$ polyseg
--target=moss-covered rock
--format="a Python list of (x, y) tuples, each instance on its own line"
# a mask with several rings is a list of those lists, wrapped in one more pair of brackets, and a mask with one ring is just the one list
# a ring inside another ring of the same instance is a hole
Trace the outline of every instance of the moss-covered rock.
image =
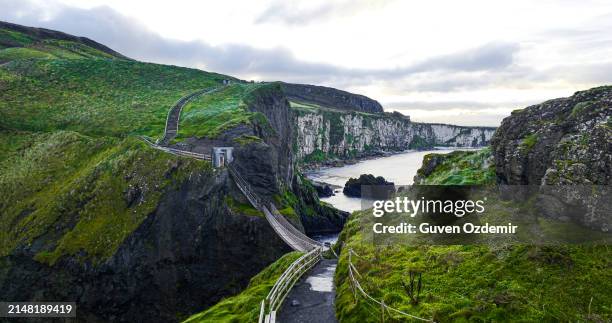
[(486, 148), (478, 151), (457, 151), (446, 154), (428, 154), (424, 158), (422, 167), (418, 170), (414, 180), (414, 184), (437, 185), (474, 185), (491, 184), (495, 182), (495, 170), (490, 148)]

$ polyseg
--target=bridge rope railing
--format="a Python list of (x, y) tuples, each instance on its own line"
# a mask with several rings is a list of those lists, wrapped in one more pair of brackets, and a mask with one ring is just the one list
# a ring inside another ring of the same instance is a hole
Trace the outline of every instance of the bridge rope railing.
[(233, 177), (238, 187), (256, 209), (262, 211), (278, 235), (295, 250), (303, 251), (307, 251), (321, 246), (322, 244), (308, 237), (296, 228), (281, 214), (271, 202), (268, 207), (264, 203), (253, 191), (250, 185), (239, 173), (232, 164), (228, 164), (228, 169)]
[(281, 224), (301, 240), (306, 243), (313, 246), (324, 246), (321, 242), (315, 240), (309, 237), (300, 231), (283, 216), (273, 204), (270, 204), (270, 208), (272, 212)]
[(260, 198), (256, 196), (256, 195), (252, 190), (249, 183), (243, 178), (237, 170), (232, 164), (228, 164), (227, 167), (238, 187), (247, 198), (252, 205), (257, 209), (261, 209), (263, 204)]
[(352, 256), (356, 256), (359, 257), (359, 255), (355, 253), (352, 248), (348, 250), (348, 274), (352, 291), (356, 300), (358, 294), (362, 296), (365, 300), (373, 303), (380, 307), (382, 314), (383, 320), (384, 322), (384, 315), (385, 311), (391, 316), (394, 314), (399, 315), (410, 318), (415, 320), (429, 322), (436, 322), (432, 319), (428, 319), (413, 315), (389, 306), (384, 303), (384, 299), (378, 300), (366, 292), (363, 288), (357, 277), (362, 277), (352, 262)]
[(264, 300), (261, 301), (260, 310), (259, 323), (272, 323), (276, 322), (276, 313), (291, 290), (298, 280), (307, 272), (318, 263), (322, 256), (322, 247), (316, 247), (303, 255), (293, 262), (280, 276)]
[(183, 150), (167, 147), (162, 146), (154, 142), (149, 138), (144, 136), (140, 136), (140, 138), (153, 148), (169, 153), (180, 156), (189, 157), (204, 160), (211, 160), (211, 155), (197, 153)]
[(262, 207), (262, 211), (271, 226), (278, 236), (290, 246), (293, 250), (302, 251), (308, 251), (312, 249), (312, 246), (302, 241), (297, 237), (284, 228), (278, 221), (274, 215), (273, 216), (266, 206)]

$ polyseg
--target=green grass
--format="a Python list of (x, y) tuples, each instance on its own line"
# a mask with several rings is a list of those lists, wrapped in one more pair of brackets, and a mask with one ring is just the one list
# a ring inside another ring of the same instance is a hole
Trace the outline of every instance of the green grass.
[(237, 201), (230, 196), (226, 196), (225, 201), (226, 205), (235, 213), (244, 215), (253, 216), (263, 217), (264, 215), (263, 213), (255, 208), (250, 204), (246, 203), (241, 203)]
[(532, 134), (527, 135), (523, 140), (520, 146), (529, 151), (530, 150), (534, 147), (538, 140), (538, 136), (536, 133), (532, 133)]
[(248, 135), (242, 135), (232, 140), (234, 141), (234, 142), (241, 146), (250, 145), (248, 144), (257, 143), (262, 143), (263, 141), (262, 139), (256, 136)]
[[(444, 160), (434, 169), (433, 173), (426, 177), (421, 184), (454, 185), (491, 184), (495, 182), (495, 171), (492, 162), (490, 147), (477, 151), (457, 151), (447, 154), (429, 154), (424, 157), (424, 164), (434, 158), (444, 157)], [(417, 174), (422, 176), (424, 170), (420, 169)]]
[(224, 131), (242, 124), (249, 124), (253, 117), (254, 113), (247, 110), (247, 106), (244, 101), (249, 94), (256, 89), (261, 87), (263, 84), (237, 83), (220, 89), (220, 90), (210, 94), (200, 96), (189, 103), (183, 108), (181, 114), (179, 132), (176, 140), (179, 140), (190, 137), (206, 138), (214, 138), (220, 135)]
[[(84, 44), (71, 41), (50, 39), (46, 39), (41, 43), (53, 54), (61, 58), (105, 58), (110, 59), (115, 57), (110, 54), (94, 48), (84, 45)], [(62, 56), (66, 55), (70, 57)]]
[(285, 255), (252, 278), (247, 288), (239, 294), (225, 299), (201, 313), (195, 314), (184, 321), (185, 323), (206, 322), (257, 322), (259, 315), (261, 302), (267, 295), (278, 278), (289, 266), (294, 261), (302, 254), (298, 252), (292, 252)]
[(18, 59), (45, 59), (56, 58), (56, 56), (52, 54), (46, 52), (31, 48), (19, 47), (21, 48), (8, 48), (0, 50), (0, 62), (6, 62)]
[[(474, 245), (434, 246), (396, 246), (378, 247), (360, 241), (359, 231), (349, 237), (343, 250), (336, 274), (337, 292), (336, 304), (338, 317), (341, 322), (376, 322), (380, 320), (380, 311), (360, 298), (355, 302), (347, 277), (347, 248), (353, 248), (360, 257), (355, 257), (354, 264), (362, 276), (361, 282), (365, 290), (377, 299), (384, 299), (388, 305), (414, 315), (434, 319), (439, 322), (462, 321), (486, 322), (499, 321), (546, 322), (573, 321), (586, 321), (589, 316), (605, 322), (612, 317), (611, 296), (609, 292), (612, 287), (611, 254), (606, 246), (565, 246), (543, 247), (518, 245), (495, 248)], [(409, 271), (422, 272), (423, 286), (418, 305), (412, 304), (401, 283), (407, 280)]]
[(26, 47), (11, 47), (0, 50), (0, 62), (2, 63), (15, 60), (32, 59), (69, 59), (104, 58), (109, 59), (113, 58), (111, 55), (94, 49), (78, 43), (69, 42), (65, 41), (59, 44), (55, 44), (50, 41)]
[(9, 44), (8, 48), (9, 47), (18, 47), (30, 45), (36, 41), (36, 39), (32, 37), (22, 33), (16, 31), (5, 29), (0, 29), (0, 43)]
[[(63, 256), (71, 255), (82, 261), (89, 260), (97, 263), (111, 256), (127, 236), (150, 214), (156, 209), (158, 201), (166, 189), (183, 181), (194, 172), (205, 172), (210, 169), (209, 163), (185, 158), (181, 158), (152, 149), (136, 138), (118, 139), (110, 137), (95, 138), (68, 131), (61, 131), (52, 133), (2, 133), (1, 145), (12, 147), (0, 163), (0, 256), (9, 255), (15, 248), (31, 246), (36, 241), (38, 253), (35, 259), (52, 265)], [(137, 192), (130, 201), (128, 194), (130, 190)]]
[(15, 60), (32, 59), (71, 59), (94, 58), (112, 59), (119, 58), (110, 54), (86, 45), (82, 43), (64, 40), (50, 39), (39, 39), (34, 36), (30, 36), (13, 30), (4, 29), (0, 29), (0, 43), (4, 45), (0, 47), (0, 63), (3, 63)]
[(168, 111), (180, 97), (204, 88), (212, 88), (219, 85), (224, 76), (193, 69), (123, 60), (87, 59), (76, 60), (21, 60), (13, 61), (0, 68), (0, 128), (31, 131), (43, 131), (70, 130), (93, 136), (123, 136), (134, 134), (157, 137), (162, 135)]
[(296, 195), (292, 192), (288, 190), (284, 190), (282, 195), (276, 195), (273, 197), (277, 208), (278, 208), (280, 214), (286, 217), (294, 220), (299, 222), (299, 216), (295, 210), (295, 209), (299, 207), (299, 201)]
[(313, 152), (305, 156), (302, 160), (303, 163), (322, 162), (327, 160), (331, 157), (330, 154), (328, 154), (319, 149), (315, 149)]
[(580, 102), (575, 105), (572, 109), (571, 114), (570, 112), (570, 117), (575, 117), (582, 113), (585, 109), (591, 105), (595, 101), (583, 101), (585, 102)]
[(416, 135), (415, 135), (411, 141), (409, 145), (409, 148), (412, 149), (417, 149), (422, 147), (426, 147), (432, 145), (426, 139), (420, 136)]
[[(111, 55), (80, 43), (60, 40), (40, 40), (17, 32), (0, 30), (0, 40), (5, 48), (0, 50), (0, 59), (8, 62), (0, 67), (0, 257), (10, 254), (17, 248), (26, 248), (36, 253), (35, 260), (52, 265), (64, 256), (71, 256), (79, 261), (91, 261), (96, 264), (108, 259), (124, 241), (156, 207), (165, 191), (181, 183), (194, 172), (209, 174), (210, 163), (173, 156), (150, 148), (133, 135), (162, 136), (168, 110), (183, 96), (198, 90), (219, 87), (226, 76), (193, 69), (117, 59)], [(221, 120), (225, 111), (248, 121), (258, 114), (243, 115), (243, 103), (237, 106), (230, 104), (206, 116), (215, 123)], [(236, 124), (230, 122), (206, 124), (197, 119), (195, 127), (210, 133), (222, 131)], [(228, 99), (240, 98), (252, 89), (237, 85), (227, 90)], [(262, 216), (256, 209), (237, 203), (230, 204), (242, 214)], [(234, 88), (241, 89), (240, 93), (232, 92)]]

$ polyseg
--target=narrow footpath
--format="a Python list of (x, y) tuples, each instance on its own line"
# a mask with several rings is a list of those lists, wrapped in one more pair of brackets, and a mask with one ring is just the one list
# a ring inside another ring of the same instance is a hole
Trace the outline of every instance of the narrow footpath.
[(277, 321), (285, 323), (294, 322), (306, 323), (319, 322), (337, 322), (335, 315), (335, 288), (333, 279), (337, 264), (337, 259), (323, 259), (307, 274), (302, 277), (289, 293), (277, 315)]

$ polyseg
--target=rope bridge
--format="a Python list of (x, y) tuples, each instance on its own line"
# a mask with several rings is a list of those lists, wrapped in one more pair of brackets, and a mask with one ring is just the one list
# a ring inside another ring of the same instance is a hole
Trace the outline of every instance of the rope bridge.
[[(304, 252), (302, 256), (295, 261), (284, 271), (266, 297), (261, 303), (259, 323), (272, 323), (276, 321), (276, 312), (280, 307), (294, 285), (301, 277), (321, 260), (324, 249), (323, 244), (310, 238), (293, 226), (277, 209), (273, 203), (267, 203), (257, 195), (248, 182), (240, 174), (230, 163), (227, 167), (237, 186), (252, 205), (263, 213), (277, 235), (294, 250)], [(181, 98), (168, 113), (163, 139), (156, 142), (141, 135), (141, 139), (151, 147), (171, 154), (203, 160), (211, 160), (211, 156), (173, 148), (166, 146), (178, 133), (178, 126), (181, 109), (191, 100), (199, 95), (211, 93), (219, 89), (202, 90)]]

